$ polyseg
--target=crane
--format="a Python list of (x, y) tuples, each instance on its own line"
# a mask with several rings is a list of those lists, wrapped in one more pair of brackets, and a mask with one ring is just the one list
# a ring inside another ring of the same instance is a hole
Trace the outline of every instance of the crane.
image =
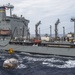
[(38, 34), (39, 36), (38, 31), (38, 27), (41, 23), (41, 21), (39, 21), (35, 26), (35, 35), (36, 39), (39, 39), (39, 37)]
[(60, 20), (58, 19), (55, 24), (55, 40), (57, 40), (58, 35), (58, 31), (57, 27), (60, 22)]

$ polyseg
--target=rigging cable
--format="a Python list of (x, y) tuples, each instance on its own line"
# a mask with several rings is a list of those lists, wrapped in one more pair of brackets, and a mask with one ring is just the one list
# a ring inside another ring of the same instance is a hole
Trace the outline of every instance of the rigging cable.
[(0, 45), (2, 47), (4, 47), (8, 45), (12, 38), (14, 34), (16, 29), (18, 28), (16, 27), (15, 26), (13, 33), (11, 33), (11, 35), (10, 39), (8, 43), (4, 45)]

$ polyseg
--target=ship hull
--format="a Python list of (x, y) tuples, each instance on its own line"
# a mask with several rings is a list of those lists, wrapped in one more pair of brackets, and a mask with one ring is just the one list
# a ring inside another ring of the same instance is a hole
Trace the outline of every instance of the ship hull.
[(11, 44), (8, 45), (4, 47), (0, 47), (0, 49), (9, 50), (11, 48), (13, 48), (14, 51), (17, 51), (29, 53), (40, 54), (51, 55), (55, 55), (68, 56), (75, 56), (75, 48), (60, 48), (50, 47), (46, 47), (42, 46), (44, 47), (40, 46), (30, 46), (16, 45), (9, 45)]

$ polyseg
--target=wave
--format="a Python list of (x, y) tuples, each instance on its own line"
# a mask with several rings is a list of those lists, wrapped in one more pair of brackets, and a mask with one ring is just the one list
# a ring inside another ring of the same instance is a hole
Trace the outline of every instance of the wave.
[(63, 60), (54, 58), (39, 58), (31, 57), (25, 56), (27, 57), (22, 58), (27, 60), (30, 61), (35, 61), (33, 62), (38, 61), (43, 61), (48, 62), (46, 61), (51, 62), (65, 62)]
[(75, 60), (67, 60), (69, 61), (65, 61), (63, 65), (58, 65), (60, 64), (57, 65), (50, 62), (43, 62), (42, 64), (50, 67), (63, 68), (75, 68)]
[[(40, 62), (42, 66), (43, 65), (50, 67), (63, 68), (75, 68), (75, 60), (70, 59), (64, 60), (64, 57), (63, 59), (61, 58), (62, 59), (53, 57), (49, 58), (45, 58), (37, 57), (26, 56), (22, 56), (18, 54), (16, 54), (14, 55), (18, 58), (20, 65), (18, 67), (19, 69), (24, 68), (28, 67), (27, 66), (21, 63), (23, 63), (26, 59), (26, 63), (30, 63), (34, 62), (32, 63)], [(5, 60), (7, 57), (6, 56), (8, 55), (1, 55), (0, 58), (1, 60)]]
[(21, 65), (18, 65), (17, 69), (20, 69), (27, 68), (27, 66), (23, 64), (19, 64)]

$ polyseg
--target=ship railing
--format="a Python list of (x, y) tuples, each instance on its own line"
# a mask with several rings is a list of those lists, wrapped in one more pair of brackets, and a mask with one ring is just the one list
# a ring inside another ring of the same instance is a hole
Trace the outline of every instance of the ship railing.
[(75, 44), (62, 44), (50, 43), (38, 43), (30, 42), (18, 41), (10, 41), (9, 44), (15, 44), (20, 45), (33, 46), (34, 44), (42, 47), (51, 47), (64, 48), (75, 48)]

